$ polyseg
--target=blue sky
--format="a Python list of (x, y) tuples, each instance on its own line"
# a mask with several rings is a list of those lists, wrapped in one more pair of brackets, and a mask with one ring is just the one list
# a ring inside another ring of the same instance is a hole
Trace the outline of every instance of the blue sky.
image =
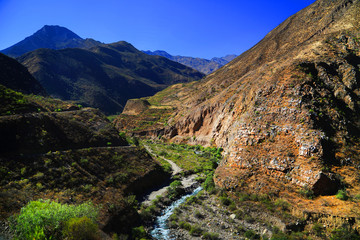
[(291, 15), (311, 4), (314, 0), (261, 0), (253, 1), (231, 0), (83, 0), (0, 0), (0, 50), (8, 47), (31, 35), (45, 25), (58, 25), (66, 27), (85, 39), (89, 37), (102, 42), (109, 43), (123, 40), (132, 44), (140, 50), (164, 50), (173, 55), (179, 55), (208, 58), (219, 57), (229, 54), (239, 54), (253, 46), (259, 41), (270, 31)]

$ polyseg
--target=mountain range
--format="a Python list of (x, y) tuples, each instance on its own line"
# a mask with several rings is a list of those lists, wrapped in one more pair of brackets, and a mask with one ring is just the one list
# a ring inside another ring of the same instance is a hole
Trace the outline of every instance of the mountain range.
[(70, 48), (56, 50), (43, 48), (25, 54), (17, 58), (18, 61), (28, 68), (29, 72), (38, 80), (45, 89), (49, 95), (64, 100), (73, 100), (83, 105), (98, 108), (108, 114), (114, 114), (122, 111), (123, 107), (128, 99), (153, 95), (158, 91), (163, 89), (172, 84), (189, 82), (201, 79), (204, 75), (197, 71), (183, 65), (158, 56), (151, 56), (141, 52), (127, 42), (119, 42), (111, 44), (101, 44), (90, 49)]
[(72, 48), (82, 48), (87, 49), (101, 44), (102, 43), (89, 38), (83, 39), (73, 32), (64, 27), (58, 26), (52, 26), (46, 25), (32, 35), (17, 43), (5, 49), (0, 51), (0, 52), (12, 57), (16, 57), (20, 56), (25, 53), (41, 48), (57, 49)]
[(237, 57), (237, 55), (228, 55), (224, 57), (219, 58), (215, 57), (209, 60), (207, 59), (182, 56), (175, 56), (171, 55), (165, 51), (159, 50), (155, 50), (157, 51), (142, 51), (147, 54), (152, 55), (162, 56), (174, 61), (178, 62), (192, 68), (197, 70), (205, 74), (209, 74), (217, 70)]
[[(151, 56), (140, 51), (127, 42), (120, 42), (109, 44), (104, 44), (92, 39), (83, 39), (76, 34), (64, 27), (46, 25), (37, 32), (18, 43), (2, 51), (9, 56), (17, 57), (17, 61), (24, 65), (28, 70), (40, 83), (43, 89), (51, 96), (65, 100), (73, 100), (82, 105), (98, 108), (109, 115), (121, 112), (127, 100), (131, 98), (150, 96), (172, 84), (195, 81), (200, 79), (205, 75), (193, 69), (159, 56)], [(9, 83), (11, 78), (7, 77)]]

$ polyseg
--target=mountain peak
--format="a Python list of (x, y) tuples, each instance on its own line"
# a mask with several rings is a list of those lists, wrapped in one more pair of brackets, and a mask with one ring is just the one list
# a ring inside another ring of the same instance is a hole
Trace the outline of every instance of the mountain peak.
[(70, 39), (82, 39), (82, 38), (70, 30), (64, 27), (62, 27), (58, 25), (44, 25), (42, 28), (32, 35), (33, 36), (41, 36), (46, 37), (54, 41)]
[(84, 39), (79, 36), (67, 28), (56, 25), (45, 25), (39, 30), (30, 36), (10, 47), (1, 51), (3, 53), (9, 56), (13, 57), (17, 57), (25, 53), (41, 48), (57, 49), (70, 48), (88, 48), (99, 45), (102, 43), (89, 39)]

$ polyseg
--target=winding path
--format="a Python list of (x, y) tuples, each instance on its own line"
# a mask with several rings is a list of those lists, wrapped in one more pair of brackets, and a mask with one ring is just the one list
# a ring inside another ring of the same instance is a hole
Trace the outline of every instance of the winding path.
[[(166, 161), (171, 165), (172, 171), (172, 176), (173, 176), (183, 171), (184, 170), (180, 168), (177, 164), (172, 161), (161, 156), (158, 156), (159, 157)], [(152, 150), (148, 145), (144, 144), (143, 145), (145, 148), (151, 155), (156, 156), (157, 156)]]
[[(156, 199), (156, 196), (161, 195), (161, 196), (165, 194), (169, 186), (165, 186), (157, 190), (152, 191), (146, 198), (147, 199), (142, 202), (144, 204), (150, 204), (152, 200)], [(195, 174), (186, 177), (182, 177), (181, 182), (184, 188), (187, 188), (192, 186), (197, 183), (196, 180), (197, 175)], [(177, 165), (177, 164), (172, 161), (161, 156), (158, 156), (161, 158), (166, 161), (171, 165), (172, 171), (172, 176), (173, 176), (183, 171), (184, 170)], [(150, 147), (145, 144), (142, 144), (149, 153), (151, 155), (155, 156), (156, 154), (152, 151)]]

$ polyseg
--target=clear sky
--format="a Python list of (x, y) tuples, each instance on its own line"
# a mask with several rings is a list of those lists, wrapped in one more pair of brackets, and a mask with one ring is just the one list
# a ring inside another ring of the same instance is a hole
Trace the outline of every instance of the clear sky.
[(109, 43), (123, 40), (132, 44), (140, 50), (164, 50), (173, 55), (179, 55), (208, 58), (224, 56), (228, 54), (239, 54), (253, 46), (269, 32), (287, 18), (293, 14), (314, 2), (316, 0), (259, 0), (255, 1), (235, 0), (0, 0), (0, 49), (6, 48), (22, 40), (35, 32), (45, 25), (59, 25), (67, 28), (84, 38), (92, 38), (105, 43)]

